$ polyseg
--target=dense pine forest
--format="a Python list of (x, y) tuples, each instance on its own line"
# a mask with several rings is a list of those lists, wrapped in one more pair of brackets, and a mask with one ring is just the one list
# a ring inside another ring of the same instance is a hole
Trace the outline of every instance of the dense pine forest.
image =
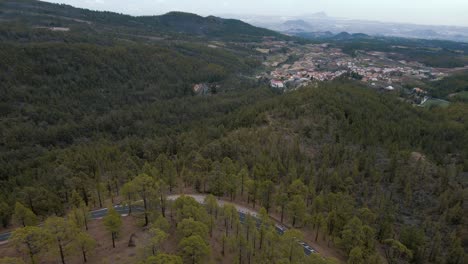
[[(433, 263), (461, 264), (467, 262), (466, 189), (468, 173), (468, 107), (465, 100), (455, 100), (446, 108), (415, 107), (389, 93), (380, 93), (345, 78), (282, 93), (252, 78), (262, 63), (263, 56), (249, 46), (265, 37), (293, 41), (288, 37), (236, 21), (197, 17), (178, 13), (160, 17), (133, 17), (105, 12), (95, 12), (30, 0), (14, 1), (0, 1), (0, 183), (0, 220), (4, 230), (14, 230), (10, 242), (17, 250), (9, 251), (8, 245), (0, 245), (0, 263), (56, 263), (106, 262), (92, 257), (105, 243), (108, 250), (132, 242), (132, 232), (138, 232), (136, 249), (128, 263)], [(466, 75), (461, 74), (434, 83), (431, 88), (444, 97), (454, 91), (466, 91)], [(112, 208), (102, 220), (91, 220), (89, 211), (119, 203), (140, 208), (124, 218)], [(257, 219), (248, 215), (241, 223), (236, 208), (229, 204), (217, 205), (220, 200), (241, 204), (259, 212)], [(297, 240), (311, 241), (329, 253), (305, 255)], [(167, 196), (184, 193), (207, 194), (203, 205), (187, 195), (172, 201)], [(192, 88), (199, 83), (212, 84), (208, 94), (199, 94)], [(290, 228), (281, 237), (275, 230), (275, 221)], [(105, 242), (92, 237), (97, 229), (107, 232)], [(203, 24), (210, 30), (201, 32), (186, 25)], [(45, 27), (66, 27), (71, 31), (54, 31)], [(125, 231), (131, 225), (139, 231)]]

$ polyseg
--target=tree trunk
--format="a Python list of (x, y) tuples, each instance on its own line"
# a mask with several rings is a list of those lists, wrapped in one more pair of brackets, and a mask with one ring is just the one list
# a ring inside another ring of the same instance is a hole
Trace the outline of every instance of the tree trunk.
[(84, 212), (84, 219), (85, 229), (88, 230), (88, 220), (86, 215)]
[(165, 202), (163, 196), (163, 195), (162, 193), (160, 197), (161, 207), (161, 212), (163, 217), (165, 217)]
[(63, 264), (65, 264), (64, 254), (62, 245), (60, 241), (58, 241), (59, 245), (60, 255), (62, 263)]
[(221, 252), (224, 257), (225, 251), (225, 239), (223, 236), (222, 243), (222, 252)]
[(244, 177), (242, 174), (241, 181), (241, 196), (243, 196), (244, 190)]
[(111, 201), (113, 205), (114, 202), (114, 197), (112, 192), (112, 188), (110, 183), (108, 180), (107, 188), (109, 193), (111, 197)]
[(113, 248), (115, 248), (115, 234), (116, 233), (112, 232), (112, 240)]
[(147, 202), (146, 197), (143, 197), (144, 207), (144, 209), (145, 213), (144, 211), (145, 221), (145, 226), (147, 226), (149, 222), (148, 219), (147, 204)]
[(239, 245), (239, 264), (242, 264), (242, 247), (243, 246)]
[(283, 225), (284, 213), (284, 207), (286, 206), (282, 205), (281, 208), (281, 222)]
[(148, 214), (145, 210), (145, 226), (148, 226), (149, 221), (148, 216)]
[(118, 197), (120, 194), (119, 186), (117, 182), (115, 182), (115, 191)]
[(292, 261), (292, 250), (293, 252), (292, 248), (293, 249), (292, 245), (290, 248), (289, 259), (290, 264)]
[(317, 243), (319, 232), (319, 226), (317, 225), (316, 233), (315, 240)]
[(225, 220), (225, 228), (226, 232), (225, 230), (226, 236), (228, 236), (228, 232), (229, 226), (227, 220), (227, 218), (225, 218), (224, 222)]
[(82, 191), (83, 199), (87, 207), (89, 204), (89, 202), (85, 188), (82, 188)]
[(260, 232), (259, 248), (261, 250), (262, 249), (263, 239), (263, 231)]
[(129, 210), (129, 215), (133, 214), (132, 213), (132, 205), (130, 201), (130, 197), (129, 199), (129, 204), (128, 202)]
[(97, 189), (98, 199), (100, 208), (104, 207), (102, 205), (102, 201), (101, 197), (100, 188), (98, 184)]
[(248, 226), (247, 224), (246, 233), (246, 238), (249, 243), (249, 231), (250, 231)]
[(265, 208), (268, 214), (270, 211), (270, 191), (268, 191), (267, 194), (265, 206)]
[(34, 264), (36, 263), (34, 258), (34, 254), (32, 252), (30, 248), (29, 253), (31, 259), (31, 263)]
[(33, 204), (32, 198), (28, 195), (29, 204), (31, 208), (31, 211), (35, 214), (37, 215), (37, 212), (36, 212), (34, 207)]
[(134, 238), (137, 236), (133, 233), (132, 233), (129, 239), (128, 246), (129, 247), (135, 247), (136, 245), (135, 240), (134, 242)]
[(87, 260), (86, 251), (84, 250), (82, 250), (83, 260), (86, 264)]

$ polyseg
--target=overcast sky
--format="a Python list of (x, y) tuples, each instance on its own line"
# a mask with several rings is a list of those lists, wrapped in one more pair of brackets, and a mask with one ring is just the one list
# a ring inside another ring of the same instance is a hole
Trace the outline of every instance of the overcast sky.
[(156, 15), (166, 13), (170, 11), (182, 11), (200, 14), (200, 15), (241, 14), (270, 15), (291, 16), (319, 12), (326, 12), (329, 16), (382, 21), (435, 25), (453, 25), (468, 26), (468, 0), (46, 0), (49, 2), (64, 3), (79, 7), (97, 10), (103, 10), (135, 15)]

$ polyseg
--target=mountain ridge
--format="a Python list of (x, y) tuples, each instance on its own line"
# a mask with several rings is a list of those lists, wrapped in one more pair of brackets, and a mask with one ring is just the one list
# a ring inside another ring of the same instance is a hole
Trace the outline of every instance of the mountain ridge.
[(62, 27), (68, 27), (75, 26), (82, 27), (86, 25), (90, 26), (95, 24), (118, 27), (120, 31), (144, 30), (150, 33), (167, 34), (174, 35), (183, 34), (201, 37), (209, 37), (230, 40), (253, 40), (257, 41), (265, 37), (272, 37), (284, 40), (290, 39), (290, 37), (274, 31), (254, 26), (239, 20), (222, 18), (213, 16), (204, 17), (196, 14), (174, 11), (162, 15), (152, 16), (134, 16), (110, 12), (96, 11), (74, 7), (62, 4), (55, 4), (33, 0), (23, 0), (17, 1), (5, 0), (0, 2), (0, 6), (3, 10), (0, 14), (0, 19), (9, 22), (25, 22), (31, 26)]

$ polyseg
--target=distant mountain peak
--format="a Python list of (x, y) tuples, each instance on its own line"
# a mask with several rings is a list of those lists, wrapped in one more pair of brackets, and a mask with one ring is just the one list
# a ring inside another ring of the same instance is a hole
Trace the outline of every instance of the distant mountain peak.
[(203, 17), (196, 14), (186, 12), (176, 11), (171, 11), (167, 13), (159, 16), (153, 16), (155, 17), (166, 18), (185, 19), (193, 18), (198, 19), (203, 19)]
[(292, 32), (304, 32), (311, 31), (312, 27), (309, 23), (301, 19), (296, 19), (298, 20), (291, 20), (285, 21), (282, 25), (282, 29), (283, 31)]
[(287, 25), (291, 25), (298, 26), (296, 25), (305, 26), (309, 27), (311, 25), (305, 21), (301, 19), (296, 19), (298, 20), (288, 20), (282, 24)]
[(346, 32), (341, 32), (337, 34), (333, 37), (335, 38), (338, 39), (348, 39), (352, 37), (352, 35), (350, 33)]
[(361, 33), (353, 33), (353, 34), (346, 32), (341, 32), (332, 37), (335, 40), (342, 40), (359, 39), (368, 38), (371, 36)]
[(168, 13), (161, 15), (164, 16), (185, 16), (183, 15), (192, 16), (199, 16), (197, 15), (192, 13), (180, 11), (169, 11), (171, 12), (166, 12)]
[(323, 19), (325, 18), (329, 18), (329, 17), (326, 13), (322, 11), (322, 12), (311, 13), (309, 14), (305, 14), (301, 17), (314, 18), (319, 18)]
[(328, 17), (328, 16), (325, 12), (321, 11), (323, 12), (318, 12), (313, 15), (317, 16)]

